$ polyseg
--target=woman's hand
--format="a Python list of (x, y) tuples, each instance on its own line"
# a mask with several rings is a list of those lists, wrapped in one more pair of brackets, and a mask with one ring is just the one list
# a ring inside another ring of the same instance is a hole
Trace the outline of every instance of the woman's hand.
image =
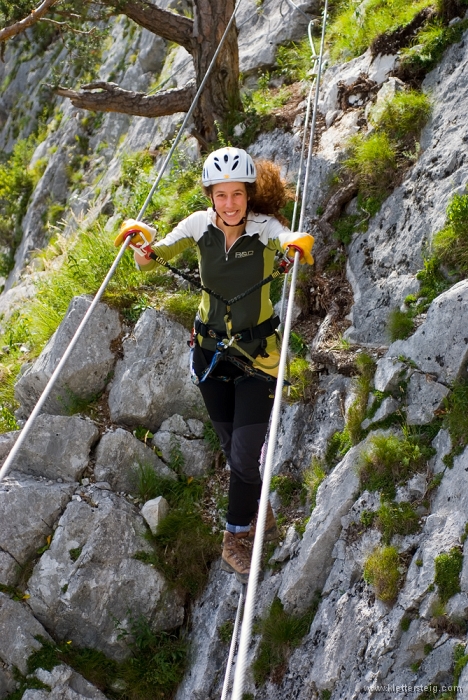
[[(283, 250), (293, 249), (299, 252), (300, 256), (300, 262), (312, 265), (314, 261), (313, 257), (311, 253), (314, 243), (314, 237), (307, 233), (291, 233), (287, 240), (282, 243)], [(289, 258), (293, 260), (294, 256), (287, 253)]]

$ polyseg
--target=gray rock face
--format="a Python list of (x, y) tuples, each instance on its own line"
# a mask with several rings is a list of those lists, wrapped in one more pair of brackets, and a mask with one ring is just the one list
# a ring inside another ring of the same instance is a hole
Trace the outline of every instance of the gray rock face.
[(360, 451), (359, 446), (350, 450), (345, 457), (322, 483), (317, 492), (316, 504), (306, 528), (298, 554), (285, 569), (279, 595), (286, 609), (304, 610), (311, 602), (315, 592), (323, 587), (331, 567), (331, 554), (336, 540), (341, 529), (341, 517), (349, 510), (358, 487), (358, 479), (354, 467)]
[(0, 697), (2, 700), (7, 697), (16, 690), (16, 682), (14, 678), (13, 673), (6, 666), (4, 667), (0, 666)]
[(407, 423), (410, 425), (422, 425), (430, 423), (434, 420), (435, 415), (435, 411), (441, 407), (444, 399), (450, 392), (448, 388), (442, 384), (436, 382), (430, 377), (419, 372), (414, 372), (411, 376), (408, 387), (407, 396)]
[(362, 428), (365, 430), (373, 424), (383, 420), (389, 416), (397, 411), (400, 405), (397, 400), (392, 397), (387, 397), (382, 403), (380, 407), (377, 410), (372, 418), (366, 419), (362, 422)]
[(377, 362), (377, 366), (374, 378), (374, 388), (379, 391), (383, 392), (392, 391), (397, 389), (399, 382), (404, 379), (407, 373), (406, 365), (395, 357), (386, 356), (382, 358)]
[(115, 620), (119, 620), (119, 627), (128, 630), (131, 617), (144, 616), (155, 630), (170, 629), (181, 624), (184, 614), (181, 602), (174, 592), (169, 593), (164, 578), (153, 568), (133, 558), (138, 551), (152, 551), (143, 537), (145, 526), (135, 507), (111, 492), (89, 488), (82, 492), (84, 500), (71, 501), (60, 521), (50, 546), (36, 566), (29, 583), (30, 605), (37, 618), (43, 622), (56, 639), (69, 639), (78, 646), (88, 646), (99, 649), (112, 658), (123, 659), (130, 651), (119, 635)]
[(109, 483), (112, 489), (119, 492), (123, 491), (127, 493), (135, 491), (137, 470), (139, 466), (152, 466), (156, 473), (167, 478), (176, 478), (174, 472), (165, 465), (158, 457), (153, 450), (148, 447), (130, 433), (119, 428), (112, 432), (105, 433), (101, 439), (96, 451), (96, 462), (94, 473), (97, 481), (105, 481)]
[(227, 576), (215, 566), (211, 572), (209, 582), (207, 587), (194, 611), (193, 622), (193, 631), (191, 635), (190, 660), (190, 670), (185, 676), (176, 694), (176, 700), (185, 700), (189, 698), (196, 700), (212, 697), (216, 697), (213, 693), (213, 687), (219, 686), (223, 676), (230, 644), (223, 643), (220, 639), (218, 628), (228, 621), (234, 622), (240, 587), (234, 576)]
[(468, 280), (463, 280), (455, 285), (435, 299), (429, 308), (425, 321), (409, 339), (394, 342), (388, 349), (387, 358), (402, 355), (413, 360), (421, 371), (435, 375), (440, 382), (447, 384), (464, 375), (468, 361), (468, 334), (465, 320), (468, 312)]
[(439, 432), (432, 442), (432, 446), (437, 452), (431, 459), (429, 462), (429, 466), (435, 475), (436, 474), (442, 472), (447, 468), (442, 459), (452, 451), (452, 445), (449, 431), (444, 429)]
[(18, 437), (20, 431), (13, 431), (1, 434), (0, 435), (0, 466), (2, 466)]
[(10, 666), (16, 666), (25, 675), (27, 671), (27, 658), (32, 652), (41, 648), (41, 644), (35, 637), (40, 636), (48, 641), (52, 641), (45, 629), (34, 617), (26, 605), (13, 600), (4, 594), (0, 592), (0, 626), (2, 633), (0, 640), (0, 658)]
[(188, 366), (187, 332), (181, 325), (170, 320), (163, 314), (153, 309), (147, 309), (140, 318), (131, 337), (123, 342), (124, 358), (117, 363), (115, 374), (109, 395), (109, 405), (112, 421), (133, 427), (143, 425), (154, 431), (158, 428), (165, 419), (176, 413), (188, 417), (198, 417), (205, 414), (199, 390), (190, 381)]
[(434, 110), (421, 138), (422, 155), (400, 187), (396, 189), (383, 205), (379, 213), (370, 221), (368, 233), (355, 235), (349, 247), (348, 278), (353, 287), (354, 301), (352, 312), (352, 327), (345, 333), (352, 341), (378, 344), (387, 343), (386, 326), (389, 311), (400, 306), (407, 295), (420, 288), (414, 274), (422, 267), (421, 249), (445, 223), (446, 208), (450, 198), (456, 192), (463, 193), (468, 175), (467, 145), (464, 127), (468, 96), (468, 45), (463, 41), (458, 45), (452, 46), (439, 66), (429, 74), (423, 84), (423, 89), (430, 92)]
[(77, 416), (66, 417), (62, 416), (39, 415), (34, 423), (28, 438), (18, 452), (13, 464), (13, 468), (24, 473), (56, 480), (60, 478), (65, 481), (74, 482), (78, 480), (89, 461), (90, 449), (97, 439), (99, 431), (96, 425), (89, 420), (82, 419)]
[[(160, 451), (164, 460), (169, 463), (173, 457), (174, 453), (180, 452), (183, 462), (182, 471), (189, 476), (200, 476), (206, 473), (212, 465), (213, 461), (213, 453), (203, 439), (196, 438), (191, 432), (187, 424), (183, 427), (184, 422), (181, 416), (175, 416), (171, 419), (167, 420), (162, 424), (161, 429), (154, 436), (151, 443)], [(188, 434), (191, 435), (191, 439), (183, 436)], [(175, 430), (169, 430), (172, 426)]]
[[(24, 565), (31, 556), (35, 555), (38, 549), (45, 545), (47, 537), (52, 534), (54, 525), (70, 499), (76, 484), (58, 484), (27, 477), (17, 472), (11, 472), (0, 485), (0, 509), (2, 525), (0, 529), (0, 550), (11, 558), (6, 557), (6, 567), (1, 569), (7, 579), (1, 583), (12, 583), (11, 578), (15, 578), (17, 573), (17, 565)], [(16, 565), (13, 572), (12, 558)]]
[(27, 690), (23, 697), (32, 700), (106, 700), (106, 696), (79, 674), (67, 665), (63, 664), (55, 667), (50, 672), (40, 668), (34, 674), (39, 680), (51, 688), (51, 692), (39, 690)]
[[(50, 396), (44, 405), (43, 412), (62, 415), (67, 414), (76, 399), (90, 399), (103, 390), (116, 360), (109, 345), (120, 335), (121, 328), (117, 312), (104, 304), (98, 304), (61, 374)], [(20, 377), (15, 386), (15, 396), (21, 405), (24, 416), (29, 415), (64, 353), (73, 335), (91, 303), (91, 299), (85, 295), (73, 299), (70, 303), (66, 316), (37, 360)]]

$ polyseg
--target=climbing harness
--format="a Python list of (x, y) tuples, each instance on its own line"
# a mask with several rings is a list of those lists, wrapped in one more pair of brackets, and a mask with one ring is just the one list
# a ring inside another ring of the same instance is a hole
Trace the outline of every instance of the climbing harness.
[[(29, 434), (35, 421), (51, 392), (64, 366), (76, 345), (93, 312), (101, 298), (130, 243), (131, 238), (127, 237), (106, 276), (56, 368), (52, 374), (35, 407), (23, 427), (18, 438), (0, 470), (0, 480), (1, 482), (11, 468), (18, 453)], [(197, 91), (190, 108), (184, 119), (177, 135), (166, 157), (155, 181), (137, 217), (138, 221), (142, 219), (145, 212), (179, 143), (189, 121), (193, 114), (199, 99), (234, 20), (242, 0), (237, 0), (236, 5), (202, 81)]]
[[(232, 329), (231, 306), (245, 298), (262, 287), (288, 272), (292, 264), (292, 259), (288, 257), (289, 249), (299, 250), (296, 246), (290, 245), (279, 260), (278, 269), (240, 294), (228, 300), (221, 295), (207, 287), (193, 277), (182, 272), (160, 257), (151, 249), (152, 245), (148, 244), (140, 248), (148, 257), (175, 274), (181, 277), (197, 288), (225, 304), (226, 308), (226, 313), (224, 317), (225, 327), (225, 335), (210, 329), (198, 319), (195, 329), (198, 334), (216, 339), (216, 353), (209, 366), (205, 369), (199, 378), (193, 367), (193, 351), (196, 343), (193, 332), (189, 345), (191, 349), (190, 370), (192, 381), (196, 384), (203, 382), (211, 373), (221, 359), (227, 359), (233, 362), (230, 355), (227, 355), (227, 350), (232, 347), (246, 357), (249, 362), (255, 362), (259, 368), (268, 371), (277, 368), (279, 360), (274, 364), (264, 364), (257, 357), (253, 357), (239, 345), (240, 340), (246, 342), (256, 339), (264, 339), (275, 332), (280, 323), (269, 319), (253, 328), (234, 333)], [(264, 377), (262, 371), (257, 371), (249, 365), (243, 363), (241, 367), (245, 373), (257, 376), (268, 381), (272, 379)], [(131, 237), (142, 233), (139, 229), (129, 229), (124, 236), (131, 241)]]

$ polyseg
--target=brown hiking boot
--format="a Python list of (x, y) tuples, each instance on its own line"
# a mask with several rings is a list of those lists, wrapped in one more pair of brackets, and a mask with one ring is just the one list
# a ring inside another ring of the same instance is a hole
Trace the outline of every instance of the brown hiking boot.
[[(264, 542), (269, 542), (278, 539), (280, 535), (272, 508), (270, 502), (268, 502), (265, 526), (264, 538)], [(258, 517), (258, 511), (254, 518), (251, 524), (250, 529), (247, 536), (250, 541), (253, 541), (255, 537), (257, 521)]]
[(221, 565), (222, 569), (230, 573), (235, 573), (237, 580), (246, 585), (250, 573), (251, 557), (251, 549), (246, 537), (246, 533), (242, 533), (234, 534), (225, 530), (223, 540), (223, 547)]

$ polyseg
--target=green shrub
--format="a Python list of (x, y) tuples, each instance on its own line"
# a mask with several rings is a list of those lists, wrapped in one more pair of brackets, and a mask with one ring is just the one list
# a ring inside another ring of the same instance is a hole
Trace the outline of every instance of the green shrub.
[[(21, 222), (26, 213), (29, 200), (36, 184), (42, 174), (44, 167), (43, 163), (40, 167), (30, 168), (30, 161), (37, 143), (37, 138), (33, 135), (26, 139), (17, 141), (10, 155), (1, 154), (0, 163), (0, 208), (2, 212), (0, 223), (0, 247), (6, 247), (13, 253), (22, 236)], [(8, 273), (13, 261), (11, 254), (3, 253), (0, 259), (0, 274)]]
[(397, 169), (397, 153), (396, 148), (386, 133), (376, 131), (367, 136), (359, 133), (351, 137), (348, 142), (348, 156), (343, 163), (344, 168), (356, 177), (360, 191), (368, 197), (372, 196), (380, 200), (391, 190)]
[(351, 3), (342, 3), (336, 16), (328, 28), (327, 38), (333, 60), (349, 59), (359, 55), (367, 49), (375, 38), (384, 33), (392, 31), (409, 23), (422, 8), (432, 5), (430, 0), (408, 3), (401, 0), (370, 0), (364, 5), (356, 0)]
[(446, 224), (444, 228), (435, 234), (432, 245), (435, 256), (439, 259), (440, 263), (452, 268), (464, 276), (468, 276), (468, 194), (455, 194), (452, 198), (448, 205), (447, 210)]
[(277, 492), (281, 500), (282, 505), (286, 507), (290, 506), (296, 494), (301, 491), (302, 485), (299, 481), (288, 475), (281, 475), (277, 476), (272, 476), (270, 489)]
[(402, 49), (401, 58), (400, 73), (408, 78), (422, 79), (428, 72), (434, 68), (441, 59), (445, 51), (451, 44), (459, 42), (468, 25), (468, 21), (464, 20), (452, 26), (446, 26), (441, 18), (437, 18), (425, 25), (418, 33), (412, 43), (411, 47)]
[(314, 602), (309, 610), (301, 616), (294, 616), (286, 613), (280, 600), (275, 598), (269, 610), (258, 626), (258, 631), (262, 635), (257, 655), (252, 665), (253, 676), (256, 684), (263, 685), (270, 675), (278, 683), (284, 674), (288, 660), (293, 649), (300, 645), (302, 639), (309, 629), (318, 607), (318, 597)]
[(311, 52), (311, 48), (308, 37), (306, 37), (298, 42), (290, 42), (284, 45), (278, 45), (275, 62), (276, 64), (275, 75), (279, 75), (284, 76), (287, 82), (292, 83), (310, 79), (313, 66), (313, 62)]
[(234, 621), (229, 620), (219, 625), (218, 630), (218, 634), (221, 641), (225, 644), (230, 644), (234, 628)]
[(346, 417), (346, 429), (351, 445), (355, 445), (359, 443), (364, 435), (361, 426), (363, 419), (364, 421), (370, 391), (375, 370), (375, 360), (364, 352), (357, 356), (355, 363), (359, 374), (355, 381), (355, 398), (348, 410)]
[(319, 486), (326, 477), (326, 473), (320, 460), (314, 457), (309, 468), (304, 472), (304, 476), (303, 478), (305, 487), (307, 491), (307, 495), (310, 503), (311, 510), (315, 509), (316, 501), (316, 497)]
[(399, 562), (399, 556), (395, 547), (388, 546), (378, 547), (368, 556), (364, 565), (364, 580), (373, 587), (375, 592), (376, 597), (386, 603), (393, 603), (397, 598), (400, 577)]
[(394, 342), (396, 340), (408, 338), (414, 331), (414, 321), (412, 315), (407, 311), (403, 311), (398, 308), (394, 308), (389, 314), (387, 322), (387, 332), (390, 342)]
[(457, 381), (454, 385), (452, 391), (444, 401), (445, 413), (443, 421), (443, 425), (450, 433), (452, 444), (451, 456), (461, 453), (468, 443), (468, 383)]
[(378, 528), (382, 533), (384, 542), (388, 545), (395, 534), (406, 535), (413, 534), (418, 531), (420, 524), (419, 517), (410, 503), (406, 502), (397, 503), (393, 502), (383, 502), (376, 513), (376, 523)]
[[(64, 663), (69, 665), (110, 697), (125, 700), (151, 700), (156, 697), (162, 700), (171, 700), (186, 668), (187, 650), (187, 643), (180, 635), (164, 632), (154, 633), (144, 617), (131, 618), (129, 631), (120, 629), (120, 636), (128, 639), (128, 644), (132, 652), (129, 658), (120, 662), (108, 658), (100, 651), (88, 648), (80, 649), (76, 648), (69, 642), (63, 642), (56, 645), (41, 638), (42, 647), (28, 658), (28, 674), (40, 668), (51, 671), (57, 665)], [(35, 687), (30, 684), (28, 675), (27, 687)]]
[(453, 686), (457, 686), (459, 682), (460, 677), (463, 670), (468, 663), (468, 654), (466, 654), (466, 646), (463, 644), (456, 644), (454, 651), (454, 671)]
[(435, 565), (435, 572), (434, 583), (437, 584), (439, 597), (442, 603), (446, 603), (450, 598), (461, 591), (460, 584), (460, 576), (463, 564), (463, 553), (461, 549), (455, 547), (448, 552), (442, 553), (436, 557), (434, 561)]
[(289, 371), (289, 379), (291, 385), (288, 389), (288, 396), (291, 401), (303, 401), (309, 399), (310, 389), (315, 376), (308, 361), (301, 357), (296, 357), (291, 361)]
[(172, 584), (184, 593), (194, 597), (200, 594), (207, 582), (210, 564), (219, 556), (220, 550), (219, 536), (213, 533), (211, 527), (203, 521), (200, 512), (189, 510), (185, 508), (172, 509), (167, 516), (160, 522), (157, 534), (152, 539), (155, 549), (155, 564)]
[(408, 631), (409, 628), (411, 623), (411, 617), (407, 616), (404, 616), (401, 621), (400, 623), (400, 627), (404, 632)]
[(424, 451), (414, 439), (400, 438), (395, 435), (378, 434), (372, 436), (360, 455), (358, 463), (358, 472), (362, 488), (371, 491), (380, 491), (388, 498), (394, 498), (396, 484), (404, 483), (407, 479), (421, 467), (424, 462), (425, 456)]
[(428, 96), (418, 90), (411, 89), (395, 93), (393, 98), (386, 101), (384, 106), (378, 117), (374, 121), (376, 127), (383, 130), (391, 139), (398, 141), (403, 141), (409, 138), (414, 139), (419, 138), (419, 134), (429, 118), (431, 111), (431, 103)]

